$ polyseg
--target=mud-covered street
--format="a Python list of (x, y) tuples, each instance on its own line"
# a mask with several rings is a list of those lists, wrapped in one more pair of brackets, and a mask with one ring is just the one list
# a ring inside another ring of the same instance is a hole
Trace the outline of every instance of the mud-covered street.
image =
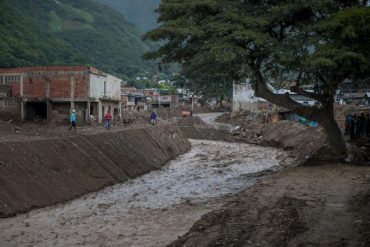
[(277, 149), (254, 146), (246, 144), (195, 140), (191, 140), (192, 150), (171, 162), (161, 170), (155, 171), (133, 180), (107, 188), (99, 192), (87, 195), (65, 204), (32, 211), (26, 214), (0, 220), (0, 246), (165, 246), (187, 232), (194, 222), (204, 214), (213, 210), (222, 208), (225, 202), (232, 199), (232, 195), (254, 184), (263, 171), (278, 169), (280, 164), (279, 159), (285, 157), (285, 153)]

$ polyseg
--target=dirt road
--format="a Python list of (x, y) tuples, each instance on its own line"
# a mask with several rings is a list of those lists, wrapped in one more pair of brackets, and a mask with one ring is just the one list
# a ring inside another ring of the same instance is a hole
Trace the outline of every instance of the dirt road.
[(192, 140), (192, 148), (190, 152), (171, 162), (161, 170), (152, 172), (139, 178), (106, 189), (100, 192), (87, 195), (81, 198), (62, 205), (33, 211), (27, 214), (0, 220), (0, 246), (6, 247), (11, 246), (165, 246), (187, 232), (194, 222), (204, 214), (213, 210), (220, 209), (230, 200), (234, 200), (233, 195), (254, 184), (264, 171), (278, 169), (280, 165), (279, 159), (287, 154), (277, 149), (252, 146), (247, 144)]

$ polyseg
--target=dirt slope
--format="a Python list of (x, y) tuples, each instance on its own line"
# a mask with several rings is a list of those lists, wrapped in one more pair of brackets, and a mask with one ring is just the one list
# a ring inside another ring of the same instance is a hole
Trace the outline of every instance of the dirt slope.
[(264, 123), (257, 117), (247, 123), (243, 123), (236, 128), (225, 129), (216, 129), (208, 125), (198, 117), (178, 119), (177, 124), (186, 137), (193, 139), (215, 140), (233, 142), (241, 142), (267, 146), (278, 147), (288, 151), (295, 160), (296, 164), (317, 165), (330, 161), (331, 157), (327, 149), (327, 138), (322, 128), (310, 128), (298, 123), (287, 121), (281, 121), (274, 123)]
[(236, 140), (230, 135), (230, 131), (226, 130), (216, 129), (212, 126), (206, 124), (201, 118), (197, 116), (192, 116), (194, 117), (189, 117), (179, 118), (176, 123), (176, 124), (182, 131), (185, 136), (190, 139), (208, 140), (221, 141), (228, 141), (232, 142)]
[(234, 201), (224, 210), (219, 210), (205, 215), (197, 222), (193, 226), (187, 234), (168, 246), (174, 247), (185, 246), (189, 247), (194, 246), (200, 247), (205, 246), (321, 246), (327, 247), (346, 246), (370, 246), (369, 200), (370, 196), (370, 168), (339, 165), (330, 165), (319, 167), (297, 167), (286, 170), (272, 176), (236, 196)]
[(91, 191), (95, 191), (104, 187), (136, 177), (160, 167), (170, 160), (190, 149), (190, 143), (186, 140), (181, 132), (174, 128), (169, 127), (163, 128), (158, 127), (142, 129), (119, 130), (92, 135), (77, 134), (73, 136), (58, 138), (46, 138), (38, 140), (16, 141), (0, 141), (0, 217), (10, 216), (37, 207), (42, 207), (64, 201)]
[(332, 159), (327, 148), (327, 138), (323, 128), (313, 128), (307, 127), (299, 123), (288, 121), (280, 121), (278, 122), (264, 126), (263, 130), (259, 133), (259, 137), (255, 138), (255, 143), (267, 146), (274, 146), (282, 148), (285, 150), (289, 150), (291, 154), (296, 160), (297, 164), (316, 165), (326, 163)]

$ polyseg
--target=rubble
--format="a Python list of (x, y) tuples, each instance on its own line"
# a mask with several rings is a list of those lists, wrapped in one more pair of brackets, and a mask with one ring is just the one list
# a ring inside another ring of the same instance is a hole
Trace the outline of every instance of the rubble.
[(267, 146), (279, 147), (289, 151), (291, 155), (296, 161), (297, 164), (321, 164), (327, 162), (331, 157), (329, 154), (321, 155), (330, 151), (331, 150), (327, 150), (327, 139), (323, 129), (320, 127), (315, 128), (304, 126), (306, 125), (285, 120), (280, 121), (276, 121), (276, 112), (264, 112), (254, 113), (243, 111), (236, 114), (220, 116), (218, 120), (235, 125), (234, 126), (231, 133), (233, 140), (260, 145)]

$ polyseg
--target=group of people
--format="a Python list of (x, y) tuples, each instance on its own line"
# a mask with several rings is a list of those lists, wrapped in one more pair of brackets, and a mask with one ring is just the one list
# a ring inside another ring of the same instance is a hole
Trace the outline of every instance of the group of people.
[[(70, 124), (69, 130), (74, 129), (72, 130), (76, 131), (76, 121), (77, 123), (76, 111), (77, 110), (73, 109), (70, 116), (70, 120), (71, 126)], [(106, 129), (110, 129), (111, 127), (111, 122), (113, 117), (112, 116), (110, 111), (108, 110), (104, 117), (104, 125)]]
[(360, 115), (354, 114), (355, 115), (350, 114), (346, 116), (345, 128), (345, 132), (350, 134), (351, 140), (352, 140), (365, 137), (370, 137), (370, 118), (369, 114), (367, 114), (361, 113)]
[[(77, 123), (76, 111), (77, 110), (73, 109), (70, 116), (70, 120), (71, 126), (70, 124), (69, 130), (74, 129), (72, 130), (76, 131), (76, 121)], [(112, 116), (110, 111), (108, 110), (104, 117), (104, 125), (106, 129), (110, 129), (111, 127)], [(150, 123), (153, 125), (155, 125), (157, 120), (157, 113), (154, 111), (153, 111), (150, 116)]]

